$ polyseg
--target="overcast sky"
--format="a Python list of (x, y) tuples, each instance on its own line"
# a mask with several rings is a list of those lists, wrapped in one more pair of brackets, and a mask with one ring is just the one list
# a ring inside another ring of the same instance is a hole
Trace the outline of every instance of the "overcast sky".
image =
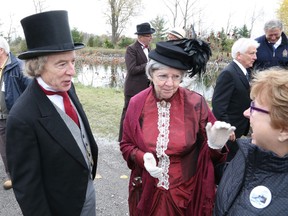
[[(200, 26), (205, 30), (209, 30), (213, 29), (217, 31), (222, 29), (220, 27), (226, 28), (229, 17), (230, 19), (231, 26), (241, 27), (245, 24), (250, 27), (251, 21), (251, 17), (254, 10), (256, 14), (262, 14), (255, 23), (253, 28), (252, 37), (256, 37), (263, 34), (263, 26), (266, 21), (273, 18), (276, 18), (275, 12), (279, 5), (280, 0), (210, 0), (200, 0), (202, 9), (200, 17), (196, 18), (197, 22), (201, 19), (201, 25), (196, 26), (196, 31), (198, 31)], [(102, 4), (107, 0), (86, 0), (74, 1), (52, 0), (45, 0), (45, 10), (67, 10), (71, 28), (75, 27), (80, 31), (99, 35), (102, 34), (106, 34), (110, 32), (110, 27), (106, 23), (103, 13), (106, 9)], [(5, 10), (1, 10), (0, 17), (0, 22), (3, 23), (1, 30), (3, 33), (8, 27), (12, 16), (13, 25), (19, 30), (17, 34), (23, 36), (23, 32), (20, 24), (20, 20), (25, 17), (35, 13), (35, 10), (33, 4), (33, 0), (10, 0), (5, 2)], [(143, 10), (139, 16), (133, 18), (127, 28), (127, 31), (123, 32), (127, 36), (133, 37), (136, 30), (136, 25), (140, 23), (149, 21), (155, 19), (157, 15), (164, 17), (167, 21), (169, 18), (169, 12), (163, 0), (142, 0), (143, 4)], [(171, 27), (172, 23), (168, 22), (167, 27)]]

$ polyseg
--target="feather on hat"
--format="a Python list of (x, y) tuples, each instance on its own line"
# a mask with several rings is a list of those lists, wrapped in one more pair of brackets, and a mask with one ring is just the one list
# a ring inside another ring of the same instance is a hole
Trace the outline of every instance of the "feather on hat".
[(155, 49), (148, 53), (150, 58), (163, 64), (171, 67), (183, 70), (187, 70), (190, 78), (197, 74), (200, 76), (206, 72), (206, 65), (209, 59), (212, 54), (210, 47), (206, 42), (199, 39), (183, 39), (179, 40), (174, 40), (162, 42), (158, 42)]

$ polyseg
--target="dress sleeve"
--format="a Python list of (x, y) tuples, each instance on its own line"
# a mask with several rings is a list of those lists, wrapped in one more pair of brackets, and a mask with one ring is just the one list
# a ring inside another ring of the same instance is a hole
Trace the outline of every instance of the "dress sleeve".
[(132, 169), (137, 165), (143, 168), (144, 167), (143, 156), (145, 152), (139, 149), (139, 143), (142, 141), (139, 134), (140, 134), (141, 129), (139, 121), (139, 115), (140, 117), (139, 111), (141, 114), (141, 109), (138, 108), (137, 103), (133, 98), (132, 98), (129, 103), (125, 117), (123, 123), (123, 135), (122, 139), (120, 143), (120, 149), (122, 153), (122, 155), (125, 161), (126, 161), (129, 168)]

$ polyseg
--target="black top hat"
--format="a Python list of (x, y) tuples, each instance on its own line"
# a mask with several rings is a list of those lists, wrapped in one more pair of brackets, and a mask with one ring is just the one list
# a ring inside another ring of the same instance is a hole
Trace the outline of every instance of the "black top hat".
[(143, 23), (136, 26), (137, 29), (137, 32), (134, 34), (141, 35), (148, 34), (152, 34), (156, 31), (155, 30), (153, 27), (152, 29), (149, 23)]
[(205, 42), (201, 40), (197, 39), (182, 39), (180, 40), (173, 40), (162, 42), (156, 43), (156, 49), (149, 52), (149, 58), (168, 66), (178, 69), (183, 70), (187, 70), (191, 78), (196, 74), (200, 75), (206, 71), (206, 65), (209, 59), (212, 54), (209, 45)]
[(68, 15), (67, 11), (60, 10), (58, 11), (52, 11), (35, 14), (27, 17), (21, 20), (21, 24), (23, 28), (28, 50), (22, 53), (18, 57), (21, 59), (28, 59), (46, 55), (51, 53), (55, 53), (74, 50), (79, 49), (84, 47), (84, 44), (80, 43), (74, 43), (72, 37), (69, 25), (68, 19)]

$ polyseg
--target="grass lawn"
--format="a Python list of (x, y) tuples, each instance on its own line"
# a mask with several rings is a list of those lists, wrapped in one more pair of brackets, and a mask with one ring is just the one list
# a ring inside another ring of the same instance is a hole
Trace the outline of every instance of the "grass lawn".
[(88, 87), (78, 83), (75, 83), (76, 92), (82, 104), (88, 118), (91, 127), (94, 134), (100, 137), (111, 139), (118, 139), (119, 124), (123, 106), (124, 100), (123, 90), (120, 90), (108, 88), (100, 88)]

